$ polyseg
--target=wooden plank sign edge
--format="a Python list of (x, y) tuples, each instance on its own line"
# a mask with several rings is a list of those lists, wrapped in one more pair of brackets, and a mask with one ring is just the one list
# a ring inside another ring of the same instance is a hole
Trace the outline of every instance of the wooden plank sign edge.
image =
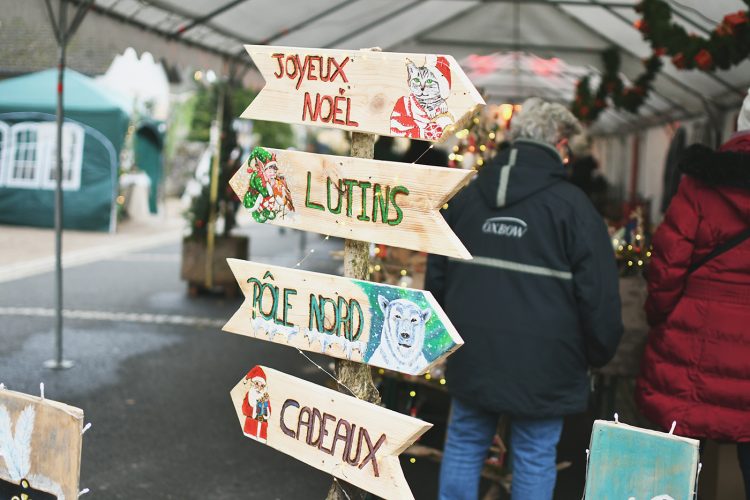
[[(484, 100), (456, 60), (450, 55), (421, 54), (256, 45), (245, 45), (246, 50), (265, 80), (265, 85), (241, 116), (245, 118), (318, 126), (437, 142), (442, 142), (452, 135), (479, 106), (486, 105)], [(412, 86), (431, 98), (423, 103), (411, 90)]]
[(474, 171), (414, 164), (410, 164), (256, 147), (248, 159), (228, 182), (256, 223), (266, 223), (339, 237), (378, 243), (464, 259), (471, 259), (471, 255), (438, 211), (476, 175)]
[[(22, 496), (27, 495), (31, 498), (44, 497), (44, 493), (60, 498), (78, 498), (79, 490), (84, 412), (80, 409), (63, 403), (3, 388), (0, 388), (0, 426), (9, 427), (4, 430), (0, 429), (0, 438), (7, 433), (12, 442), (9, 446), (14, 448), (14, 457), (19, 463), (11, 464), (2, 452), (4, 445), (0, 442), (0, 463), (10, 475), (0, 474), (0, 480), (10, 484), (0, 485), (0, 489), (14, 485), (19, 486), (18, 479), (13, 480), (14, 475), (21, 475), (20, 490)], [(52, 447), (46, 451), (40, 451), (40, 447)], [(66, 419), (65, 426), (58, 421), (62, 418)], [(66, 456), (60, 456), (64, 449)], [(9, 471), (12, 466), (16, 472)]]
[(256, 365), (229, 392), (244, 435), (367, 491), (387, 499), (413, 499), (397, 456), (433, 426), (430, 423), (404, 415), (261, 365)]
[[(592, 430), (589, 448), (591, 454), (588, 460), (593, 460), (597, 457), (598, 453), (595, 447), (595, 437), (598, 430), (606, 428), (632, 432), (656, 437), (661, 439), (684, 443), (690, 447), (691, 455), (691, 460), (696, 466), (691, 468), (689, 480), (691, 492), (695, 490), (697, 483), (698, 474), (697, 465), (699, 461), (699, 453), (700, 443), (698, 440), (686, 437), (644, 428), (634, 426), (619, 422), (615, 422), (603, 420), (595, 420), (592, 426)], [(653, 491), (647, 500), (652, 500), (651, 496), (656, 495), (653, 499), (671, 498), (667, 492)], [(587, 466), (586, 481), (586, 485), (584, 489), (584, 496), (589, 494), (591, 468)]]
[[(412, 375), (420, 375), (458, 349), (464, 342), (432, 294), (426, 291), (407, 288), (235, 259), (226, 259), (245, 296), (243, 303), (222, 329), (228, 332), (291, 346), (300, 349), (367, 364)], [(430, 360), (425, 356), (425, 346), (432, 348), (434, 359)], [(423, 298), (427, 308), (414, 301)], [(376, 346), (375, 335), (380, 338)], [(421, 344), (421, 349), (411, 349)]]

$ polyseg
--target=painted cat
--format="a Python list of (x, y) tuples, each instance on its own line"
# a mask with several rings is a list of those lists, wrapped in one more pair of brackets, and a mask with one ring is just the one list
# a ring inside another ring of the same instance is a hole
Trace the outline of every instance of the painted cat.
[(395, 104), (391, 116), (391, 134), (395, 136), (432, 140), (439, 139), (447, 126), (454, 123), (454, 118), (448, 111), (447, 100), (450, 94), (451, 82), (450, 62), (442, 56), (427, 55), (424, 66), (417, 66), (410, 60), (406, 59), (407, 73), (407, 82), (409, 86), (409, 95), (401, 97)]

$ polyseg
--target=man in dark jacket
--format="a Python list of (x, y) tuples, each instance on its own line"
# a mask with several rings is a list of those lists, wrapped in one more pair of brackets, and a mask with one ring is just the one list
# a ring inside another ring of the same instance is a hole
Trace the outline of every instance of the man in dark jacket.
[(604, 365), (613, 356), (622, 333), (616, 262), (605, 224), (583, 192), (565, 180), (562, 153), (569, 137), (581, 131), (577, 120), (562, 106), (531, 98), (512, 122), (511, 145), (478, 173), (478, 178), (452, 200), (444, 214), (449, 224), (475, 258), (468, 261), (430, 255), (425, 287), (434, 294), (465, 341), (465, 345), (447, 360), (447, 379), (453, 402), (440, 478), (440, 499), (477, 499), (480, 473), (501, 413), (511, 417), (512, 499), (517, 500), (551, 500), (556, 478), (556, 451), (564, 416), (585, 410), (588, 396), (588, 368)]

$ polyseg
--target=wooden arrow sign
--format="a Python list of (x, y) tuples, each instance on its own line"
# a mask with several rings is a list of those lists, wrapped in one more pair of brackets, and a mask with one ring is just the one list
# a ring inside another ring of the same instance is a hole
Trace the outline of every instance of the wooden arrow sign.
[(431, 424), (311, 383), (263, 366), (254, 366), (231, 391), (231, 397), (245, 436), (260, 442), (365, 490), (386, 499), (414, 499), (400, 466), (397, 456), (430, 428)]
[(301, 349), (368, 364), (413, 375), (422, 374), (462, 345), (463, 341), (443, 311), (429, 292), (304, 271), (234, 259), (227, 260), (245, 296), (245, 301), (224, 327), (225, 331), (292, 346)]
[(242, 115), (244, 118), (323, 126), (363, 132), (433, 141), (441, 141), (452, 135), (463, 120), (471, 115), (476, 108), (486, 103), (452, 56), (434, 55), (246, 45), (246, 49), (267, 83)]
[(0, 499), (54, 500), (63, 498), (78, 499), (83, 421), (83, 410), (42, 398), (0, 388)]
[(474, 171), (370, 160), (255, 147), (247, 161), (230, 180), (230, 184), (256, 222), (267, 223), (346, 238), (369, 241), (470, 260), (471, 255), (445, 221), (438, 210), (472, 178)]

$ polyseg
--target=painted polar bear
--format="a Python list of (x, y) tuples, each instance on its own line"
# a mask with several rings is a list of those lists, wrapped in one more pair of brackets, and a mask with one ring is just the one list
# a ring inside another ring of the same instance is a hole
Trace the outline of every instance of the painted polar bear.
[(368, 360), (368, 364), (414, 375), (422, 373), (429, 363), (422, 352), (425, 338), (425, 326), (432, 313), (430, 309), (422, 309), (413, 302), (403, 299), (389, 300), (379, 294), (378, 303), (384, 315), (384, 323), (381, 333), (379, 346)]

